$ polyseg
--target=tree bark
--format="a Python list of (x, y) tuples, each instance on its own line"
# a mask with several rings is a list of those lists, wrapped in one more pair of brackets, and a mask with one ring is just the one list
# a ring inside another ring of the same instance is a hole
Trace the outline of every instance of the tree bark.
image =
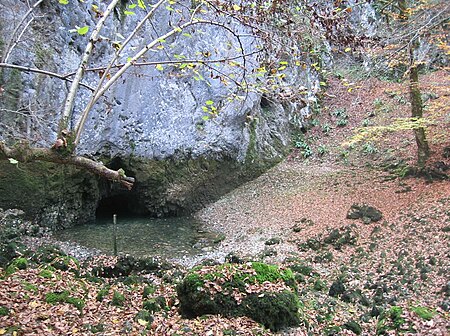
[(83, 169), (88, 170), (95, 174), (99, 175), (108, 179), (119, 183), (124, 186), (129, 190), (131, 190), (134, 184), (135, 180), (134, 178), (125, 176), (124, 172), (120, 169), (116, 171), (108, 168), (101, 163), (84, 157), (72, 155), (66, 155), (59, 153), (57, 149), (41, 148), (35, 148), (31, 147), (26, 142), (10, 147), (0, 141), (0, 159), (5, 160), (11, 158), (21, 162), (43, 161), (61, 164), (67, 164), (79, 167)]
[[(417, 50), (418, 44), (417, 38), (413, 38), (409, 43), (408, 49), (409, 53), (409, 88), (411, 108), (411, 116), (416, 119), (419, 119), (423, 117), (423, 105), (419, 83), (419, 74), (418, 65), (416, 61), (414, 53)], [(419, 170), (423, 170), (429, 157), (430, 152), (424, 127), (419, 127), (414, 129), (415, 140), (417, 145), (417, 165)], [(399, 18), (402, 23), (406, 25), (409, 19), (409, 14), (406, 0), (398, 0), (399, 14)]]
[[(415, 43), (413, 42), (410, 48), (410, 58), (409, 87), (411, 107), (411, 113), (413, 118), (419, 119), (423, 117), (423, 105), (419, 83), (419, 73), (417, 65), (414, 60), (414, 55)], [(429, 146), (427, 141), (424, 127), (421, 127), (414, 129), (415, 139), (417, 146), (417, 163), (419, 170), (422, 170), (425, 166), (430, 154)]]

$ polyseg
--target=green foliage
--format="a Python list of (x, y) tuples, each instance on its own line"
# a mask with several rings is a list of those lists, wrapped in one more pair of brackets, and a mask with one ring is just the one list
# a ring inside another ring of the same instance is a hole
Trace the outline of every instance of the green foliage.
[(432, 310), (426, 307), (420, 306), (412, 306), (410, 309), (420, 317), (425, 320), (430, 320), (436, 315), (436, 311), (434, 310)]
[(82, 26), (84, 27), (77, 28), (77, 32), (79, 35), (83, 35), (87, 34), (89, 30), (89, 26)]
[(85, 325), (85, 328), (89, 331), (94, 334), (97, 333), (106, 331), (105, 330), (104, 325), (101, 323), (100, 323), (93, 325), (89, 324)]
[(118, 307), (122, 307), (124, 305), (125, 299), (124, 295), (117, 291), (114, 291), (112, 299), (111, 304)]
[(153, 321), (153, 317), (151, 315), (149, 311), (145, 310), (140, 310), (136, 315), (135, 320), (137, 321), (141, 320), (147, 322), (151, 322)]
[(406, 321), (402, 316), (403, 312), (402, 308), (398, 306), (394, 306), (389, 310), (380, 314), (379, 318), (377, 322), (377, 335), (383, 335), (390, 330), (400, 331), (402, 326)]
[(391, 107), (384, 102), (381, 98), (375, 98), (373, 102), (374, 108), (374, 112), (377, 113), (388, 113), (391, 111)]
[(317, 149), (317, 152), (319, 156), (322, 156), (328, 153), (329, 153), (329, 148), (328, 150), (327, 146), (323, 145), (319, 145)]
[(313, 155), (313, 152), (311, 148), (307, 142), (306, 141), (303, 135), (298, 135), (294, 137), (294, 147), (300, 150), (303, 157), (303, 158), (307, 158)]
[(336, 124), (339, 127), (343, 127), (347, 125), (348, 123), (348, 116), (345, 108), (338, 108), (331, 112), (332, 117), (333, 116), (337, 119)]
[(51, 292), (46, 294), (45, 298), (45, 302), (50, 303), (48, 304), (66, 303), (74, 305), (77, 309), (81, 312), (85, 304), (84, 300), (74, 297), (69, 296), (69, 291), (66, 290), (62, 292)]
[(371, 122), (370, 123), (370, 119), (367, 118), (363, 120), (362, 123), (362, 127), (366, 127), (370, 126)]
[(0, 316), (7, 316), (9, 314), (9, 310), (8, 308), (4, 306), (0, 306)]
[(35, 293), (35, 294), (39, 292), (39, 290), (37, 286), (28, 282), (23, 282), (22, 284), (24, 289), (31, 292)]
[(326, 283), (323, 281), (319, 279), (316, 279), (313, 286), (314, 290), (319, 291), (324, 291), (327, 287)]
[(155, 293), (156, 291), (156, 287), (152, 285), (148, 285), (150, 286), (145, 286), (143, 290), (143, 297), (144, 299), (150, 296), (150, 295)]
[(204, 112), (208, 114), (204, 116), (201, 118), (205, 121), (211, 119), (209, 118), (214, 118), (218, 116), (218, 109), (215, 105), (214, 101), (210, 100), (205, 101), (205, 105), (201, 107), (203, 111)]
[(96, 296), (96, 300), (100, 302), (104, 300), (105, 298), (109, 293), (110, 286), (108, 285), (99, 290)]
[(356, 321), (352, 320), (351, 320), (347, 322), (342, 326), (346, 329), (351, 331), (357, 335), (359, 335), (362, 333), (362, 329), (360, 325)]
[(332, 127), (327, 123), (323, 125), (322, 124), (321, 129), (323, 133), (328, 135), (329, 133), (332, 129)]
[(371, 142), (366, 142), (362, 147), (362, 149), (363, 153), (369, 155), (377, 153), (378, 151), (377, 147)]
[(154, 313), (162, 310), (167, 308), (167, 305), (164, 297), (162, 296), (157, 296), (159, 297), (149, 299), (143, 302), (143, 308), (151, 313)]
[(401, 131), (406, 130), (413, 130), (421, 128), (425, 128), (433, 122), (429, 119), (423, 118), (396, 118), (391, 124), (387, 125), (378, 126), (374, 126), (359, 128), (354, 131), (356, 133), (343, 145), (350, 146), (364, 140), (367, 141), (374, 141), (381, 137), (385, 133)]
[(40, 269), (39, 275), (44, 278), (51, 279), (53, 276), (53, 272), (49, 269), (42, 269), (41, 271)]

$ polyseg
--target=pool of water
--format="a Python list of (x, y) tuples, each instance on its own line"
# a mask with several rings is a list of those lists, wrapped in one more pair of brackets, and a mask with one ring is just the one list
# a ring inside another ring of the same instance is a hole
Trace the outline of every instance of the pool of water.
[[(201, 223), (190, 217), (156, 219), (155, 218), (118, 218), (115, 227), (116, 234), (117, 250), (120, 255), (124, 253), (139, 257), (160, 256), (168, 259), (194, 256), (213, 249), (214, 245), (220, 241), (220, 235), (202, 230)], [(102, 219), (85, 225), (78, 226), (55, 233), (55, 238), (64, 241), (72, 241), (89, 248), (95, 248), (107, 254), (113, 254), (114, 248), (114, 226), (111, 220)]]

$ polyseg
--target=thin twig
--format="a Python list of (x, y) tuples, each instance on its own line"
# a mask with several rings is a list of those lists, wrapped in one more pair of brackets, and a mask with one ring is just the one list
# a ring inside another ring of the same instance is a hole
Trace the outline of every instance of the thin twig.
[[(67, 75), (63, 75), (49, 71), (36, 68), (34, 68), (12, 64), (6, 63), (0, 63), (0, 68), (4, 68), (15, 69), (26, 72), (29, 72), (41, 74), (60, 79), (65, 81), (72, 82), (73, 82), (73, 79), (69, 79)], [(94, 88), (84, 83), (79, 82), (79, 85), (94, 92)]]

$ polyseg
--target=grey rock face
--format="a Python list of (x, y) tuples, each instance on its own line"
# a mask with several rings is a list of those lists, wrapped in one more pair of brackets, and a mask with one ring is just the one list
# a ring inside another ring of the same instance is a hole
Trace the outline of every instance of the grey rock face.
[[(267, 118), (259, 105), (261, 94), (251, 93), (244, 98), (235, 98), (246, 94), (228, 77), (228, 85), (223, 85), (224, 77), (220, 78), (211, 67), (201, 67), (197, 64), (187, 72), (166, 65), (162, 71), (150, 66), (133, 68), (110, 90), (90, 114), (79, 148), (79, 154), (115, 156), (127, 156), (131, 154), (145, 158), (164, 159), (178, 154), (196, 157), (206, 155), (220, 156), (224, 154), (240, 161), (245, 160), (249, 139), (248, 115), (258, 119), (266, 126), (258, 128), (258, 140), (265, 139), (258, 149), (269, 148), (269, 153), (259, 153), (269, 158), (280, 154), (271, 150), (271, 139), (276, 138), (285, 145), (289, 142), (289, 121), (296, 119), (299, 124), (308, 111), (274, 102), (271, 108), (279, 118)], [(9, 58), (10, 62), (64, 74), (75, 71), (89, 34), (81, 36), (70, 30), (87, 25), (93, 29), (96, 21), (91, 1), (71, 1), (66, 6), (46, 1), (36, 12), (36, 17), (25, 34), (27, 41), (18, 45)], [(49, 146), (55, 139), (57, 124), (67, 90), (64, 82), (29, 73), (20, 73), (18, 78), (23, 92), (15, 101), (16, 108), (30, 106), (29, 117), (21, 123), (27, 125), (27, 137)], [(235, 48), (242, 47), (244, 53), (254, 52), (259, 41), (252, 37), (243, 36), (239, 40), (227, 30), (215, 25), (202, 25), (186, 31), (191, 36), (180, 35), (164, 42), (164, 51), (150, 51), (144, 59), (148, 61), (175, 59), (172, 55), (182, 55), (188, 59), (219, 59), (240, 55)], [(103, 65), (114, 52), (112, 41), (121, 42), (120, 36), (127, 36), (144, 12), (135, 10), (136, 15), (128, 16), (118, 13), (109, 19), (102, 33), (104, 40), (97, 43), (90, 67)], [(121, 63), (135, 50), (140, 48), (151, 39), (167, 31), (167, 26), (177, 19), (172, 13), (163, 8), (155, 13), (157, 19), (145, 27), (125, 53)], [(5, 1), (2, 21), (9, 24), (2, 27), (2, 35), (7, 39), (18, 20), (27, 8), (24, 2)], [(222, 63), (213, 66), (222, 73), (234, 76), (236, 82), (240, 82), (244, 75), (242, 59), (236, 59), (236, 68)], [(246, 57), (247, 86), (256, 86), (259, 79), (250, 75), (261, 63), (255, 55)], [(291, 79), (314, 92), (316, 79), (304, 70)], [(87, 90), (82, 90), (77, 100), (73, 123), (77, 120), (80, 112), (87, 100)], [(208, 115), (203, 109), (206, 101), (213, 101), (218, 115), (206, 121), (202, 118)], [(238, 34), (251, 35), (249, 29), (235, 22), (223, 22)], [(93, 86), (99, 73), (89, 73), (84, 81)], [(4, 81), (8, 81), (13, 72), (6, 70), (4, 74)], [(177, 14), (180, 18), (190, 13)], [(4, 131), (3, 136), (14, 135)]]

